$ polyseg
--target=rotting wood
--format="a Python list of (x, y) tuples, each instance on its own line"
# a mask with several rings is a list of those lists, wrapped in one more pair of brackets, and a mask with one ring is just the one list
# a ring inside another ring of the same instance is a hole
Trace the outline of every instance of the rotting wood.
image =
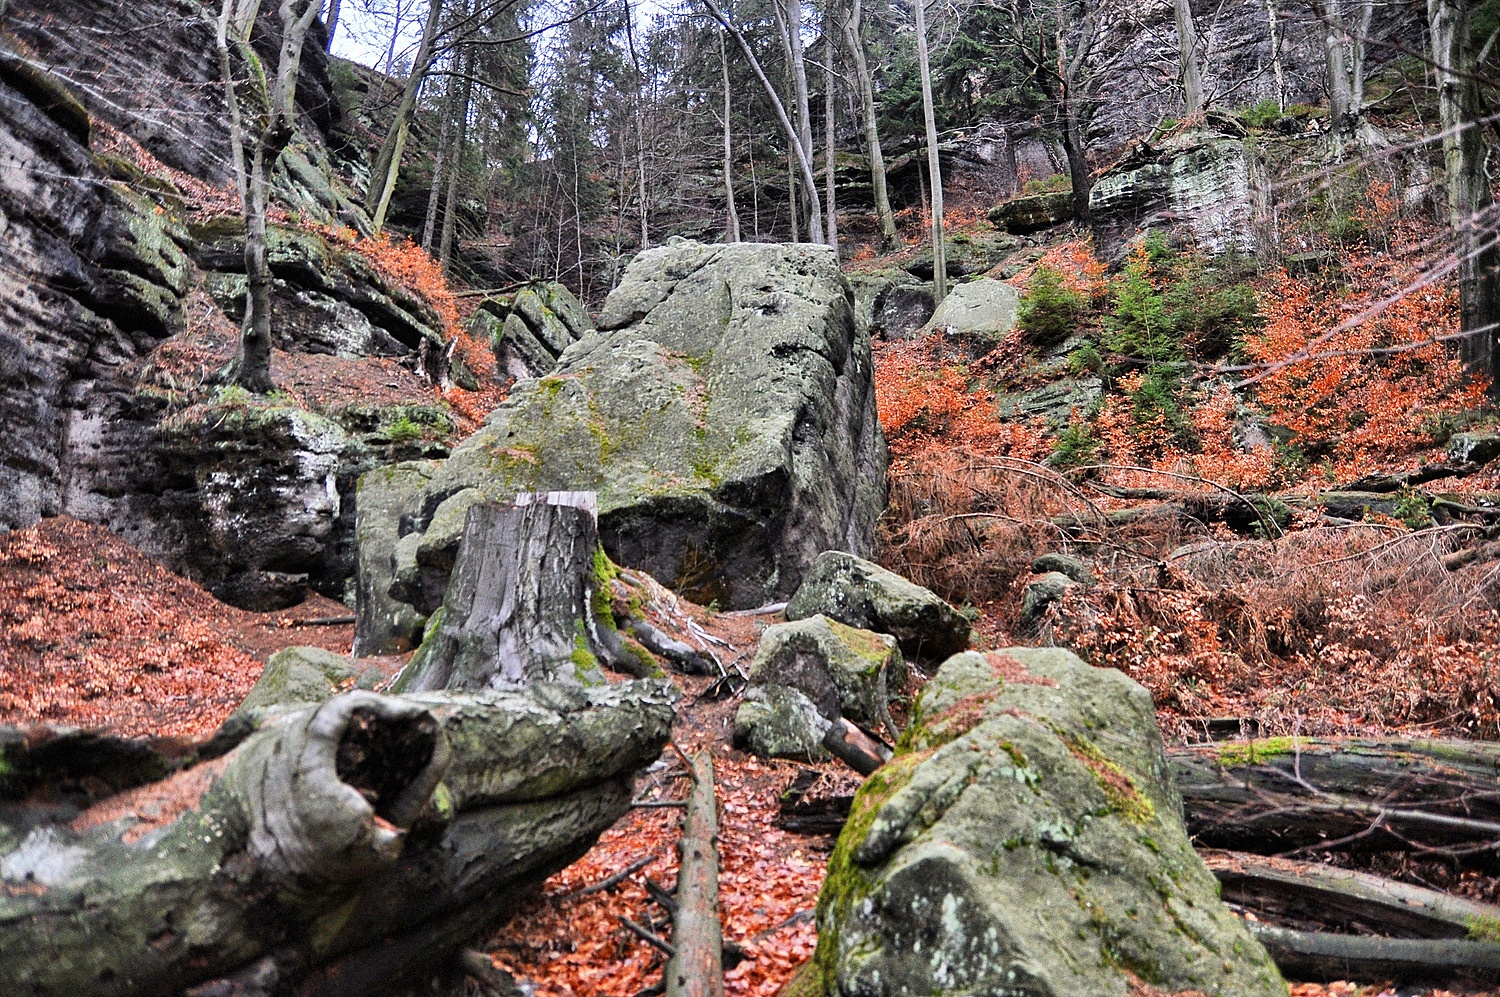
[(836, 757), (847, 764), (862, 776), (869, 776), (891, 758), (891, 751), (883, 744), (866, 733), (846, 718), (839, 718), (823, 738), (823, 746)]
[(666, 966), (664, 980), (666, 997), (723, 997), (722, 929), (718, 909), (718, 872), (719, 868), (717, 803), (711, 755), (705, 749), (692, 758), (693, 784), (679, 845), (681, 860), (674, 898), (676, 902), (673, 942), (676, 952)]
[(1314, 863), (1205, 848), (1199, 854), (1221, 883), (1223, 899), (1288, 927), (1329, 932), (1415, 938), (1470, 938), (1477, 926), (1500, 925), (1500, 907), (1358, 871)]

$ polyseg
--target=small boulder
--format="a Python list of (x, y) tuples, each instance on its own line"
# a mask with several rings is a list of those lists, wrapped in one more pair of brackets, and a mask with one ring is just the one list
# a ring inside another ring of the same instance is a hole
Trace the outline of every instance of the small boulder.
[(769, 627), (762, 636), (748, 675), (752, 687), (784, 686), (799, 689), (830, 722), (842, 717), (868, 725), (879, 724), (885, 713), (889, 685), (904, 686), (905, 664), (894, 637), (848, 626), (819, 614), (809, 618)]
[(970, 623), (953, 607), (931, 591), (869, 561), (846, 553), (830, 550), (820, 555), (785, 610), (788, 620), (800, 620), (821, 614), (846, 625), (895, 636), (904, 654), (910, 658), (937, 661), (968, 647)]
[(1447, 458), (1454, 463), (1463, 463), (1486, 464), (1500, 457), (1500, 435), (1479, 433), (1463, 432), (1450, 437), (1447, 447)]
[(1093, 582), (1092, 570), (1086, 563), (1076, 558), (1057, 552), (1050, 552), (1034, 559), (1031, 566), (1032, 571), (1037, 574), (1060, 573), (1065, 575), (1073, 581), (1086, 586)]
[(764, 758), (789, 758), (810, 761), (824, 760), (829, 756), (821, 743), (834, 723), (823, 716), (816, 705), (798, 689), (784, 686), (753, 686), (747, 691), (734, 719), (734, 743), (736, 747)]
[(322, 702), (351, 688), (372, 689), (385, 677), (378, 669), (360, 667), (354, 659), (318, 647), (298, 646), (283, 649), (270, 656), (261, 675), (236, 712), (253, 710), (293, 703)]
[(1061, 600), (1069, 590), (1078, 587), (1079, 583), (1063, 571), (1048, 571), (1030, 582), (1026, 587), (1018, 619), (1018, 627), (1021, 632), (1034, 632), (1039, 625), (1048, 607)]
[(930, 283), (895, 284), (876, 301), (872, 334), (883, 340), (898, 341), (909, 339), (922, 330), (934, 313), (934, 290)]
[(920, 696), (917, 713), (926, 718), (861, 789), (833, 854), (817, 906), (818, 948), (799, 984), (801, 995), (875, 994), (897, 997), (940, 994), (1125, 997), (1142, 977), (1164, 992), (1196, 991), (1214, 997), (1284, 997), (1287, 988), (1264, 949), (1219, 899), (1218, 884), (1187, 839), (1149, 693), (1117, 670), (1093, 668), (1063, 649), (1014, 648), (990, 654), (964, 653), (945, 662)]

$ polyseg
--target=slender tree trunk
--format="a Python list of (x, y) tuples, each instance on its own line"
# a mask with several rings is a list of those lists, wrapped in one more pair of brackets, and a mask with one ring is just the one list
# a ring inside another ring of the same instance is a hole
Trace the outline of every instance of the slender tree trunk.
[(934, 258), (934, 304), (941, 303), (947, 292), (942, 185), (928, 48), (926, 36), (925, 0), (913, 0), (917, 49), (922, 91), (925, 128), (926, 132), (929, 181), (931, 193), (931, 230)]
[(844, 23), (845, 42), (853, 61), (864, 128), (866, 149), (869, 162), (876, 211), (880, 227), (883, 250), (888, 251), (898, 248), (900, 240), (889, 198), (885, 165), (880, 139), (873, 92), (873, 82), (868, 68), (862, 31), (862, 0), (853, 0), (850, 16)]
[(327, 13), (324, 19), (326, 31), (325, 51), (331, 53), (340, 12), (341, 0), (328, 0), (326, 7)]
[(800, 230), (799, 223), (799, 193), (794, 165), (794, 153), (789, 150), (788, 155), (788, 192), (791, 233), (791, 242), (799, 241)]
[(430, 68), (443, 2), (439, 0), (430, 0), (422, 38), (392, 124), (371, 171), (370, 187), (364, 205), (371, 216), (374, 231), (378, 232), (383, 229), (420, 89)]
[(430, 187), (421, 243), (422, 249), (432, 255), (438, 210), (444, 187), (444, 167), (449, 147), (456, 92), (450, 80), (450, 88), (447, 96), (437, 150), (434, 157), (433, 172)]
[(456, 235), (458, 190), (464, 171), (468, 121), (472, 101), (475, 56), (472, 48), (466, 48), (464, 60), (464, 82), (455, 125), (455, 130), (440, 242), (439, 256), (440, 264), (445, 273), (451, 272)]
[(1276, 91), (1278, 109), (1284, 113), (1286, 109), (1286, 90), (1283, 60), (1281, 54), (1282, 35), (1278, 7), (1278, 0), (1266, 0), (1266, 6), (1271, 52), (1273, 75)]
[(1355, 133), (1351, 118), (1353, 111), (1353, 99), (1347, 61), (1347, 37), (1344, 29), (1340, 0), (1318, 0), (1318, 12), (1323, 26), (1326, 61), (1326, 71), (1330, 124), (1329, 137), (1332, 154), (1335, 160), (1342, 160)]
[[(322, 8), (321, 0), (282, 0), (280, 7), (282, 38), (273, 74), (268, 74), (265, 104), (256, 112), (257, 126), (248, 139), (250, 150), (248, 174), (244, 177), (243, 200), (245, 231), (244, 261), (247, 280), (246, 309), (237, 354), (223, 374), (227, 381), (256, 393), (267, 393), (275, 388), (270, 373), (271, 349), (271, 276), (266, 255), (266, 223), (268, 175), (293, 137), (295, 126), (295, 92), (305, 37)], [(220, 30), (227, 33), (231, 19), (241, 51), (247, 49), (260, 4), (240, 2), (232, 19), (222, 12)], [(227, 36), (221, 50), (221, 67), (226, 67), (227, 98), (237, 106), (238, 97), (227, 52)], [(235, 144), (242, 150), (247, 142), (242, 130)]]
[(727, 53), (722, 30), (718, 35), (718, 40), (723, 82), (723, 166), (727, 213), (726, 242), (737, 243), (741, 241), (740, 223), (736, 204), (733, 180), (731, 84), (727, 61)]
[(826, 244), (833, 248), (837, 257), (839, 244), (836, 209), (836, 129), (834, 92), (835, 86), (833, 34), (825, 14), (824, 33), (826, 62), (825, 67), (825, 95), (824, 108), (825, 130), (826, 170), (825, 216), (826, 222)]
[(1181, 70), (1181, 78), (1184, 94), (1185, 113), (1189, 117), (1198, 115), (1203, 109), (1204, 95), (1203, 91), (1202, 70), (1199, 59), (1199, 40), (1189, 0), (1173, 0)]
[(711, 752), (703, 749), (692, 760), (690, 772), (693, 782), (679, 844), (680, 857), (673, 939), (676, 951), (664, 971), (663, 980), (666, 997), (723, 997), (722, 958), (722, 926), (719, 913), (719, 870), (717, 801)]
[(1080, 224), (1087, 225), (1090, 219), (1089, 196), (1092, 181), (1088, 164), (1082, 125), (1070, 104), (1063, 109), (1063, 144), (1072, 186), (1072, 199), (1074, 215)]
[[(649, 248), (649, 199), (646, 175), (647, 153), (645, 138), (644, 117), (642, 105), (644, 101), (644, 79), (633, 37), (633, 17), (628, 0), (625, 5), (625, 21), (627, 40), (636, 76), (636, 92), (633, 103), (633, 118), (636, 135), (637, 167), (636, 171), (640, 235), (640, 246), (642, 250)], [(720, 39), (721, 57), (723, 45)]]
[[(804, 46), (801, 35), (802, 23), (801, 0), (778, 0), (774, 5), (791, 76), (795, 106), (798, 143), (802, 156), (810, 165), (813, 161), (814, 152), (809, 93)], [(803, 191), (807, 199), (808, 215), (807, 229), (810, 242), (820, 242), (824, 235), (824, 225), (818, 200), (816, 180)]]
[(789, 156), (794, 155), (801, 180), (809, 195), (813, 211), (814, 233), (821, 227), (821, 211), (812, 161), (809, 153), (799, 142), (797, 130), (792, 124), (781, 99), (744, 35), (729, 20), (722, 8), (713, 0), (703, 0), (704, 6), (718, 23), (733, 36), (760, 83), (770, 102), (789, 144)]
[(1463, 0), (1429, 0), (1427, 5), (1442, 128), (1450, 219), (1455, 235), (1461, 303), (1461, 328), (1467, 335), (1461, 342), (1460, 354), (1467, 371), (1490, 379), (1490, 396), (1500, 396), (1495, 324), (1500, 315), (1500, 282), (1493, 200), (1484, 164), (1486, 151), (1480, 120), (1483, 115), (1473, 50), (1469, 40), (1468, 10)]

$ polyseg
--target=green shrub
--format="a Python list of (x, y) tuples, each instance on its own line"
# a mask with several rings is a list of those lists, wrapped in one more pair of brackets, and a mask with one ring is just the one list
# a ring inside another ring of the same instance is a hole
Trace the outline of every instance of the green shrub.
[(1072, 191), (1072, 184), (1070, 176), (1066, 173), (1058, 173), (1044, 178), (1037, 178), (1028, 180), (1022, 185), (1020, 193), (1024, 196), (1031, 196), (1049, 193), (1060, 193)]
[(233, 407), (243, 407), (251, 401), (252, 395), (248, 390), (237, 384), (228, 384), (217, 389), (213, 400), (215, 404)]
[(1060, 342), (1073, 332), (1087, 305), (1087, 300), (1083, 294), (1065, 287), (1060, 273), (1050, 267), (1038, 266), (1032, 278), (1027, 292), (1021, 301), (1018, 313), (1018, 326), (1035, 345), (1046, 347)]
[(1265, 99), (1254, 105), (1240, 111), (1239, 116), (1245, 125), (1250, 128), (1264, 129), (1278, 122), (1284, 116), (1277, 101), (1270, 99)]
[(385, 426), (385, 436), (394, 443), (402, 443), (411, 442), (421, 438), (426, 434), (423, 426), (406, 415), (402, 416)]
[(1150, 263), (1133, 255), (1116, 285), (1113, 311), (1105, 320), (1105, 345), (1112, 352), (1123, 355), (1131, 366), (1148, 366), (1182, 361), (1182, 352), (1175, 334), (1173, 318), (1162, 295), (1150, 281)]
[(1070, 352), (1066, 359), (1068, 373), (1076, 377), (1089, 373), (1102, 374), (1106, 372), (1107, 362), (1096, 341), (1089, 340)]
[(1095, 437), (1092, 426), (1085, 421), (1075, 420), (1057, 436), (1049, 463), (1061, 467), (1070, 467), (1086, 465), (1094, 462), (1100, 443)]

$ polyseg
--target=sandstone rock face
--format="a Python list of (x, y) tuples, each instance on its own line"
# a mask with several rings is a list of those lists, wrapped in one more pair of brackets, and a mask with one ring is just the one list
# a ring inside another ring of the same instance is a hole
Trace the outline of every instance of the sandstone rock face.
[(1102, 257), (1118, 260), (1137, 232), (1158, 229), (1189, 235), (1203, 252), (1214, 256), (1235, 250), (1250, 255), (1257, 251), (1252, 175), (1257, 169), (1253, 153), (1240, 136), (1211, 131), (1195, 130), (1174, 134), (1156, 143), (1140, 143), (1096, 183), (1090, 194), (1090, 208), (1096, 240)]
[(867, 552), (884, 501), (886, 450), (875, 415), (869, 343), (855, 334), (850, 292), (831, 253), (822, 247), (743, 244), (716, 247), (681, 241), (640, 254), (603, 306), (598, 330), (567, 349), (553, 375), (517, 384), (508, 401), (436, 471), (414, 516), (415, 534), (425, 534), (444, 500), (471, 487), (491, 500), (510, 500), (517, 491), (592, 490), (598, 493), (602, 544), (618, 564), (642, 568), (692, 599), (740, 609), (789, 596), (822, 549)]
[(1215, 997), (1280, 997), (1287, 991), (1269, 957), (1219, 899), (1216, 881), (1192, 849), (1180, 819), (1180, 801), (1170, 780), (1149, 694), (1118, 671), (1092, 668), (1067, 651), (1013, 648), (993, 654), (964, 653), (946, 661), (920, 697), (917, 714), (924, 718), (895, 757), (863, 786), (833, 855), (818, 906), (818, 947), (803, 993), (911, 997), (939, 994), (1025, 994), (1029, 997), (1126, 996), (1129, 972), (1165, 992), (1196, 990)]
[(889, 270), (875, 273), (850, 275), (850, 285), (854, 289), (857, 333), (872, 340), (904, 340), (923, 327), (931, 316), (933, 309), (933, 289), (930, 283), (923, 282), (903, 271)]
[(395, 552), (400, 536), (402, 514), (414, 506), (432, 474), (434, 462), (406, 462), (372, 470), (359, 479), (356, 492), (357, 604), (363, 610), (358, 614), (353, 653), (359, 657), (410, 650), (419, 642), (425, 618), (410, 606), (391, 597), (389, 591), (393, 577)]
[(517, 380), (542, 377), (554, 370), (563, 351), (595, 329), (581, 302), (563, 285), (551, 281), (521, 291), (510, 300), (490, 299), (482, 303), (470, 323), (470, 333), (491, 345), (501, 373)]
[(1072, 220), (1074, 216), (1071, 191), (1017, 197), (997, 205), (989, 211), (988, 218), (995, 225), (1013, 234), (1024, 235), (1050, 228)]
[(820, 614), (852, 627), (894, 635), (905, 654), (915, 659), (939, 661), (968, 647), (970, 624), (957, 610), (929, 590), (860, 557), (833, 550), (820, 555), (785, 610), (788, 620), (803, 620)]

